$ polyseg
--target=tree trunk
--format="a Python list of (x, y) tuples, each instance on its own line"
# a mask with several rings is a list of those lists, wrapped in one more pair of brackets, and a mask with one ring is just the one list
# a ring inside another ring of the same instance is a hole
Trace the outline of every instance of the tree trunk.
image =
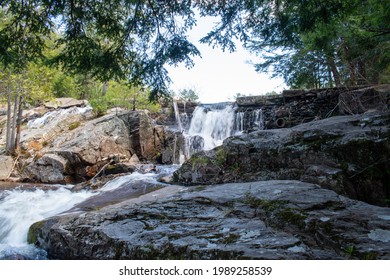
[(342, 84), (341, 85), (341, 80), (339, 72), (336, 65), (333, 57), (329, 56), (327, 56), (327, 62), (328, 66), (330, 69), (332, 73), (333, 77), (336, 87), (340, 87)]
[(11, 94), (11, 90), (9, 85), (7, 88), (7, 115), (6, 134), (6, 149), (7, 151), (9, 150), (11, 131), (11, 125), (12, 111)]
[(105, 96), (108, 90), (108, 83), (106, 80), (104, 83), (103, 81), (102, 90), (102, 96)]
[(133, 99), (132, 106), (132, 110), (135, 111), (136, 109), (136, 97), (134, 94)]
[(16, 127), (16, 123), (18, 107), (18, 99), (19, 93), (17, 93), (15, 97), (14, 103), (13, 106), (13, 115), (11, 125), (11, 130), (10, 128), (11, 134), (9, 140), (10, 140), (8, 149), (7, 150), (10, 154), (14, 154), (15, 150), (15, 145)]
[(21, 131), (21, 126), (23, 114), (23, 95), (20, 95), (18, 105), (18, 109), (17, 122), (16, 127), (17, 125), (16, 134), (14, 148), (16, 150), (20, 149), (19, 148)]
[(344, 53), (344, 57), (345, 61), (350, 73), (350, 84), (352, 85), (356, 85), (356, 75), (355, 68), (351, 60), (350, 55), (349, 49), (347, 45), (346, 45), (344, 40), (342, 37), (342, 48)]

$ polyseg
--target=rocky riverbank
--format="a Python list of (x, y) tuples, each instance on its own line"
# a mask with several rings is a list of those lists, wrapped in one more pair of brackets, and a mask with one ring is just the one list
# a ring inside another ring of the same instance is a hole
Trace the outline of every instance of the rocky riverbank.
[[(390, 259), (390, 209), (374, 206), (347, 198), (313, 184), (285, 180), (244, 183), (236, 183), (199, 187), (190, 187), (168, 186), (140, 197), (130, 199), (102, 208), (96, 208), (93, 200), (89, 209), (95, 210), (80, 213), (80, 208), (76, 207), (73, 212), (50, 218), (32, 225), (29, 234), (29, 241), (46, 250), (49, 258), (58, 259), (301, 259)], [(88, 205), (84, 202), (83, 209), (88, 209)]]

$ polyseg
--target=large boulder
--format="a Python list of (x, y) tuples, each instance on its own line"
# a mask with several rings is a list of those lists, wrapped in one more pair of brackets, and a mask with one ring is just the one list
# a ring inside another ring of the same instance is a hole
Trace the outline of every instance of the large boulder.
[[(172, 163), (175, 157), (168, 151), (174, 150), (174, 142), (167, 136), (171, 135), (164, 126), (154, 124), (146, 111), (123, 111), (119, 113), (115, 112), (99, 118), (87, 121), (79, 121), (65, 124), (59, 123), (56, 136), (43, 144), (35, 138), (25, 144), (26, 149), (39, 151), (39, 155), (26, 168), (25, 177), (31, 180), (42, 182), (60, 182), (79, 181), (94, 177), (99, 174), (124, 173), (130, 172), (135, 169), (133, 165), (127, 166), (127, 163), (132, 156), (136, 156), (141, 162), (146, 161), (164, 163)], [(56, 114), (60, 119), (63, 114)], [(42, 123), (36, 120), (35, 124)], [(60, 128), (65, 125), (66, 129)], [(78, 118), (78, 114), (73, 117)]]
[(56, 138), (48, 148), (52, 152), (59, 154), (66, 158), (73, 163), (80, 161), (88, 165), (93, 165), (112, 155), (118, 155), (123, 157), (130, 158), (128, 132), (127, 128), (122, 120), (118, 118), (114, 113), (91, 121), (71, 131)]
[(120, 201), (115, 201), (118, 197), (108, 193), (95, 196), (68, 212), (33, 224), (29, 232), (29, 241), (46, 250), (50, 259), (239, 259), (390, 259), (390, 209), (370, 205), (343, 197), (330, 190), (323, 189), (316, 185), (294, 181), (264, 181), (266, 182), (236, 183), (212, 186), (184, 188), (177, 186), (167, 186), (139, 197), (130, 198), (131, 187), (120, 192)]
[(42, 115), (41, 111), (45, 112), (44, 109), (36, 109), (30, 110), (25, 117), (28, 119), (27, 126), (21, 130), (21, 146), (24, 151), (32, 156), (40, 156), (42, 148), (49, 146), (56, 139), (72, 131), (83, 124), (85, 122), (92, 118), (91, 111), (91, 107), (87, 106), (85, 107), (79, 107), (61, 108), (49, 111)]
[(387, 205), (390, 194), (390, 113), (369, 112), (363, 115), (345, 116), (339, 116), (303, 124), (292, 128), (259, 131), (226, 139), (223, 145), (211, 151), (196, 154), (181, 167), (174, 175), (174, 180), (179, 183), (187, 185), (212, 184), (234, 182), (282, 179), (292, 179), (315, 183), (353, 198), (380, 205)]
[(83, 123), (77, 123), (74, 128), (68, 129), (59, 135), (51, 142), (41, 147), (39, 153), (42, 155), (33, 161), (26, 167), (25, 175), (28, 179), (40, 182), (60, 182), (79, 181), (86, 177), (92, 177), (97, 174), (104, 165), (115, 157), (120, 158), (129, 159), (131, 155), (129, 149), (130, 145), (128, 137), (128, 131), (123, 121), (113, 114)]
[(29, 177), (30, 180), (37, 181), (44, 183), (67, 183), (68, 179), (67, 181), (67, 175), (74, 173), (69, 161), (57, 154), (51, 154), (49, 153), (44, 155), (40, 158), (36, 160), (34, 164), (28, 167)]

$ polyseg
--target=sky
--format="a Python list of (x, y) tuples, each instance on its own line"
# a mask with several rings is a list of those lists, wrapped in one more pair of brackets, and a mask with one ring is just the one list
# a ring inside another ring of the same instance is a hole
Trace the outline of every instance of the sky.
[(210, 18), (200, 18), (198, 24), (189, 33), (189, 40), (199, 49), (202, 57), (194, 57), (195, 66), (188, 70), (183, 64), (177, 67), (167, 67), (172, 82), (171, 89), (177, 93), (181, 89), (186, 89), (193, 88), (197, 92), (202, 103), (214, 103), (228, 101), (234, 101), (234, 96), (238, 93), (245, 95), (261, 95), (273, 91), (280, 92), (286, 87), (282, 79), (276, 78), (271, 79), (270, 75), (263, 73), (258, 73), (254, 70), (254, 66), (250, 65), (249, 61), (257, 61), (258, 59), (243, 48), (240, 44), (236, 44), (237, 50), (231, 54), (228, 50), (224, 52), (219, 48), (213, 48), (205, 44), (200, 44), (199, 39), (206, 35), (211, 29), (216, 19)]

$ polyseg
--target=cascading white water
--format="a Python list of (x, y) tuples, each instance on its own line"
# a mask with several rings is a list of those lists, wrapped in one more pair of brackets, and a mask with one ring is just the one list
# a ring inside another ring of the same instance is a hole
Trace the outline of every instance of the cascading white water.
[(238, 112), (236, 113), (235, 122), (235, 131), (239, 131), (239, 132), (244, 130), (244, 122), (245, 112)]
[[(33, 259), (45, 259), (46, 253), (32, 245), (27, 244), (27, 236), (29, 228), (33, 223), (37, 222), (49, 217), (60, 214), (89, 199), (95, 198), (104, 193), (113, 193), (118, 189), (140, 181), (157, 183), (157, 178), (172, 173), (178, 166), (159, 166), (157, 172), (151, 172), (147, 173), (135, 172), (129, 175), (122, 176), (110, 181), (101, 188), (100, 191), (85, 191), (73, 192), (67, 187), (61, 186), (54, 190), (44, 190), (37, 188), (26, 190), (17, 189), (0, 191), (0, 259), (14, 258), (20, 256)], [(147, 191), (145, 186), (144, 194)]]
[(257, 110), (246, 111), (236, 112), (234, 128), (236, 132), (241, 132), (247, 130), (263, 130), (264, 128), (264, 122), (263, 113), (262, 109), (255, 109)]
[(180, 113), (178, 107), (178, 105), (176, 99), (173, 100), (173, 105), (175, 116), (175, 118), (180, 132), (181, 131), (182, 133), (183, 129), (183, 128), (181, 120)]
[(223, 107), (214, 106), (199, 106), (194, 110), (189, 129), (188, 128), (187, 134), (192, 137), (197, 136), (201, 136), (203, 139), (203, 150), (209, 150), (213, 148), (222, 144), (223, 140), (232, 135), (234, 131), (234, 123), (235, 113), (232, 105), (227, 105)]
[(88, 105), (89, 106), (83, 107), (74, 107), (63, 109), (61, 109), (50, 111), (45, 114), (41, 117), (31, 120), (27, 123), (27, 127), (30, 128), (41, 128), (50, 122), (54, 120), (59, 123), (62, 119), (62, 117), (72, 114), (73, 115), (83, 115), (88, 112), (92, 110), (92, 107)]
[(84, 200), (94, 194), (86, 192), (80, 192), (74, 193), (62, 186), (58, 189), (45, 191), (41, 189), (27, 190), (16, 189), (4, 191), (0, 193), (0, 259), (4, 258), (10, 255), (18, 254), (29, 255), (29, 257), (38, 258), (43, 256), (37, 255), (33, 246), (27, 244), (27, 235), (29, 227), (33, 223), (62, 212), (70, 208), (75, 204)]

